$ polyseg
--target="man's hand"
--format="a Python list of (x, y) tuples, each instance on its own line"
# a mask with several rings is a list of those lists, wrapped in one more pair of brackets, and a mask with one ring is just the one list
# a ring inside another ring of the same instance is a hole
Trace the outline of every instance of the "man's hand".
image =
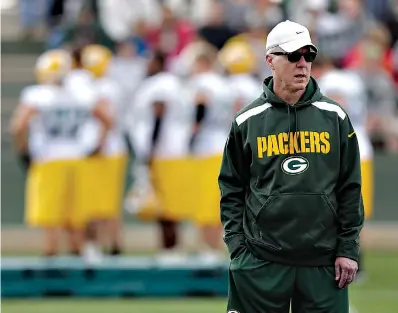
[(344, 257), (337, 257), (336, 261), (335, 262), (335, 271), (336, 275), (335, 280), (339, 282), (338, 285), (339, 288), (344, 288), (350, 284), (355, 278), (358, 269), (358, 265), (357, 262), (351, 259)]
[(93, 149), (93, 150), (88, 153), (87, 157), (92, 157), (99, 156), (101, 153), (102, 148), (101, 146), (97, 146), (97, 147)]

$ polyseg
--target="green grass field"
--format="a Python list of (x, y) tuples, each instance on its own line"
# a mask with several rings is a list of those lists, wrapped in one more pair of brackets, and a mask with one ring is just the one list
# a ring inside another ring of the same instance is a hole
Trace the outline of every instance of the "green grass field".
[[(71, 298), (67, 299), (28, 299), (2, 300), (2, 313), (84, 313), (88, 312), (101, 313), (184, 313), (202, 313), (225, 312), (226, 299), (146, 299), (130, 300), (108, 299), (78, 299)], [(353, 285), (350, 290), (350, 303), (355, 309), (356, 313), (398, 313), (398, 251), (382, 252), (373, 251), (365, 255), (365, 265), (367, 270), (365, 282), (362, 284)]]

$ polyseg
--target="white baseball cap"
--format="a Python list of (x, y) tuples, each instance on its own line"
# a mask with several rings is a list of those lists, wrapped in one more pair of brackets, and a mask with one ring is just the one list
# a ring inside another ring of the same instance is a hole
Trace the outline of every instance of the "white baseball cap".
[(278, 47), (289, 53), (293, 52), (301, 48), (306, 46), (310, 46), (317, 52), (318, 50), (316, 46), (312, 43), (309, 31), (306, 27), (300, 24), (287, 20), (276, 25), (270, 32), (267, 37), (266, 44), (266, 51), (273, 48)]

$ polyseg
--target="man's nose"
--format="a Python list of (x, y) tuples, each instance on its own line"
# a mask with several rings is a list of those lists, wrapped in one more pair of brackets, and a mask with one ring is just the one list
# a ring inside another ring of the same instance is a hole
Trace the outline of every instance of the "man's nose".
[(304, 56), (301, 56), (300, 60), (297, 62), (297, 66), (300, 67), (305, 67), (307, 66), (307, 62), (305, 60)]

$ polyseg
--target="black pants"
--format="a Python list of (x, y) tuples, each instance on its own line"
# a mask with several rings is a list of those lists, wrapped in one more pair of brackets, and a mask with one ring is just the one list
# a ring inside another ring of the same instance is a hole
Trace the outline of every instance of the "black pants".
[(265, 261), (258, 259), (247, 249), (246, 249), (231, 261), (229, 272), (229, 283), (228, 312), (239, 313), (289, 313), (290, 305), (293, 313), (349, 313), (348, 292), (347, 288), (343, 289), (339, 289), (335, 280), (335, 274), (334, 267), (298, 267), (279, 264)]

